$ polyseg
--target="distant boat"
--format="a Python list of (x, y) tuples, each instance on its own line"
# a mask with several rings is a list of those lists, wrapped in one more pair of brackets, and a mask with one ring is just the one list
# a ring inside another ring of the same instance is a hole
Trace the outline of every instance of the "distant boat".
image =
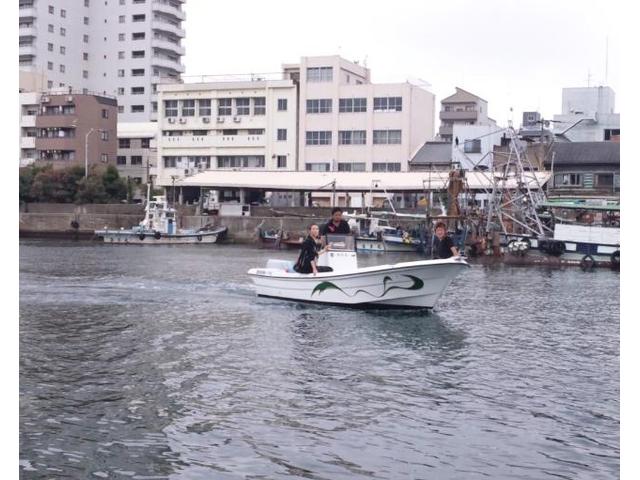
[(197, 230), (189, 229), (178, 229), (176, 225), (176, 210), (168, 206), (165, 196), (155, 196), (153, 200), (149, 200), (149, 193), (148, 191), (144, 219), (137, 225), (130, 229), (110, 230), (106, 228), (94, 231), (95, 235), (106, 243), (115, 244), (141, 244), (152, 245), (175, 244), (211, 244), (216, 243), (226, 235), (227, 227), (222, 226), (216, 227), (207, 225)]

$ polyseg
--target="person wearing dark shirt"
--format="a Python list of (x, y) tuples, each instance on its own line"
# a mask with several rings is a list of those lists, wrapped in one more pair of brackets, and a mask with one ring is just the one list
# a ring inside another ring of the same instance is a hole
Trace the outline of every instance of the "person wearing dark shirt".
[(434, 258), (441, 259), (445, 259), (459, 255), (458, 249), (454, 246), (453, 242), (446, 232), (446, 225), (442, 222), (438, 222), (435, 227), (435, 231), (436, 239), (434, 251)]
[(319, 233), (319, 228), (317, 224), (312, 224), (309, 228), (309, 234), (303, 242), (301, 248), (300, 254), (294, 266), (294, 270), (299, 273), (309, 274), (310, 273), (316, 274), (319, 272), (329, 272), (334, 270), (331, 267), (319, 266), (317, 264), (319, 254), (329, 250), (328, 246), (321, 250), (320, 238)]
[(334, 234), (350, 234), (351, 230), (348, 223), (342, 219), (342, 210), (338, 207), (334, 207), (331, 214), (332, 218), (323, 226), (321, 231), (321, 235)]

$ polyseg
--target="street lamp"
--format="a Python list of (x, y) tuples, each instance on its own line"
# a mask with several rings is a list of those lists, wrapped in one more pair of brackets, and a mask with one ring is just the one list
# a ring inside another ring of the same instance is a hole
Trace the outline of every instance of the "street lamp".
[(85, 136), (85, 179), (89, 178), (88, 177), (88, 141), (89, 135), (95, 131), (105, 132), (104, 131), (106, 130), (102, 129), (99, 129), (91, 128), (87, 133)]

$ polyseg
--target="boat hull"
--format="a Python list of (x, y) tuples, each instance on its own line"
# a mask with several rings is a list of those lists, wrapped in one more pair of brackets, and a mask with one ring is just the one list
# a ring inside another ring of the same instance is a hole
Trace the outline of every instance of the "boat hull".
[(461, 271), (470, 266), (459, 257), (445, 260), (428, 260), (362, 268), (350, 273), (327, 272), (315, 275), (291, 273), (273, 268), (252, 269), (248, 272), (254, 282), (258, 296), (273, 297), (298, 301), (341, 305), (362, 308), (432, 308), (448, 286)]
[(225, 231), (204, 232), (200, 232), (185, 234), (167, 234), (155, 235), (151, 232), (142, 234), (129, 231), (107, 230), (99, 230), (95, 231), (95, 235), (102, 238), (105, 243), (123, 245), (129, 244), (152, 245), (183, 244), (211, 244), (216, 243), (220, 240)]

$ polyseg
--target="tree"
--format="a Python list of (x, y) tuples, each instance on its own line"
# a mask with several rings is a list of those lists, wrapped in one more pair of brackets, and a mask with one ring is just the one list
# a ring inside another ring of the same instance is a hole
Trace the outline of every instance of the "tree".
[(110, 201), (120, 201), (127, 198), (127, 186), (125, 181), (120, 177), (116, 167), (112, 165), (108, 165), (102, 176), (102, 182), (106, 193)]
[(106, 191), (101, 177), (95, 176), (89, 176), (88, 178), (84, 178), (78, 182), (78, 190), (75, 196), (75, 202), (80, 204), (85, 203), (107, 203), (109, 199), (109, 196)]

